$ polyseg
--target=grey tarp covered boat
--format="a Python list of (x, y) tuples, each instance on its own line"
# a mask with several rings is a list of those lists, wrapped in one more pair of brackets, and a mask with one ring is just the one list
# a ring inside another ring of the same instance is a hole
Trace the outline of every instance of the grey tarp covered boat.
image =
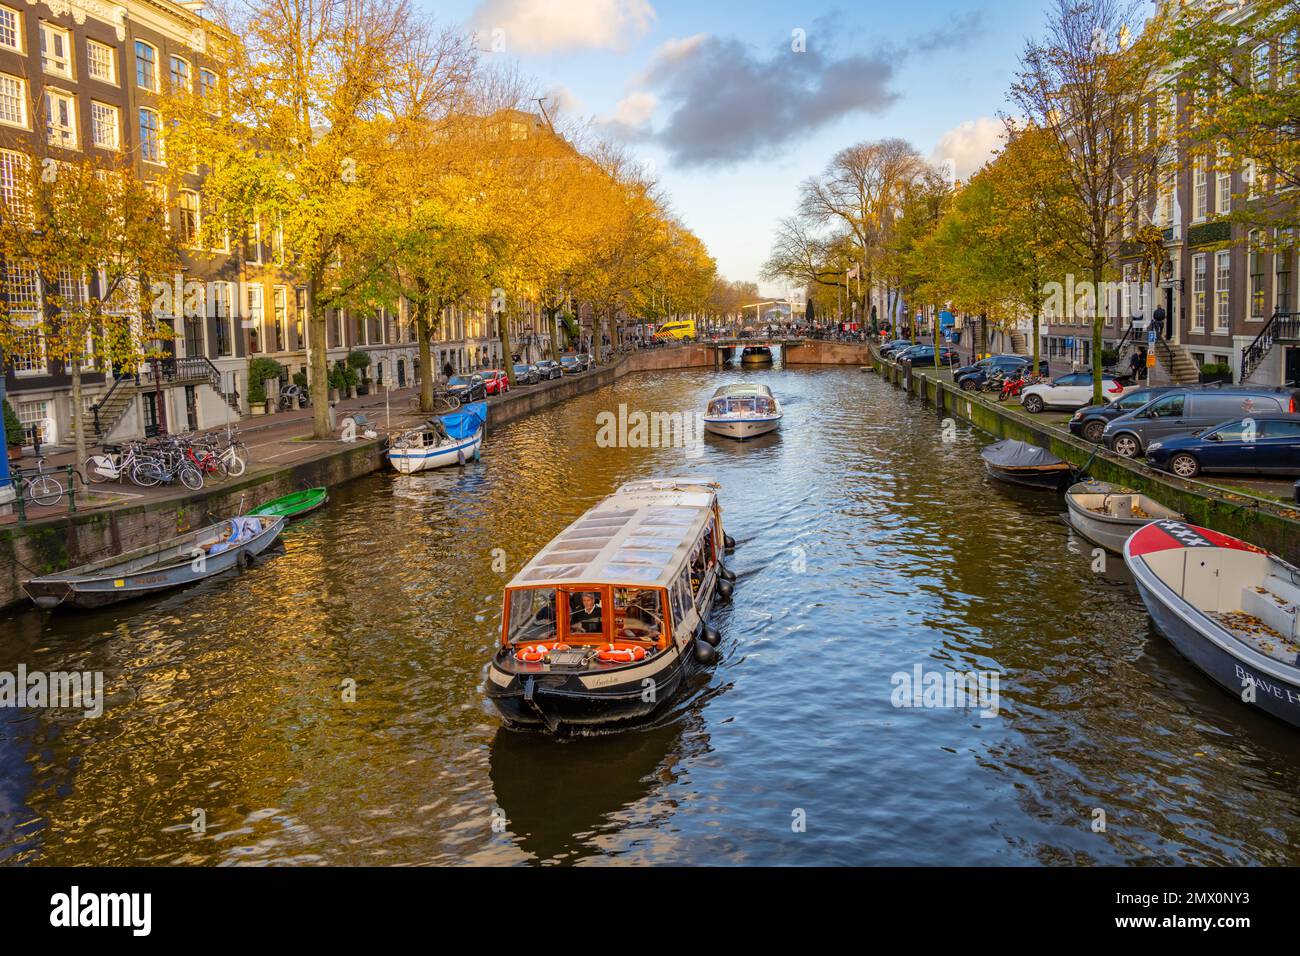
[(983, 448), (981, 454), (987, 469), (993, 477), (1006, 482), (1040, 489), (1057, 490), (1068, 478), (1072, 470), (1069, 464), (1046, 450), (1018, 440), (1008, 439)]
[(249, 561), (275, 541), (284, 527), (285, 517), (248, 515), (237, 517), (151, 545), (54, 574), (32, 579), (23, 584), (24, 590), (39, 607), (50, 608), (66, 605), (81, 608), (95, 608), (197, 582), (234, 567), (242, 560)]

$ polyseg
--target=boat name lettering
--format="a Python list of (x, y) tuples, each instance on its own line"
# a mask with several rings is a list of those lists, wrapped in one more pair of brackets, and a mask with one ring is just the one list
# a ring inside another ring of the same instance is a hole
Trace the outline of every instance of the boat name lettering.
[(1285, 700), (1290, 703), (1300, 705), (1300, 695), (1288, 687), (1280, 686), (1270, 683), (1253, 674), (1246, 671), (1239, 665), (1234, 665), (1236, 675), (1243, 688), (1250, 684), (1270, 694), (1278, 700)]

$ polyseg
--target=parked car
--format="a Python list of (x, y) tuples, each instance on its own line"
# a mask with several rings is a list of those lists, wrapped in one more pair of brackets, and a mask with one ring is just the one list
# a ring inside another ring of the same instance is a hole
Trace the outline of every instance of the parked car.
[(565, 374), (576, 374), (586, 370), (586, 366), (582, 356), (576, 355), (566, 355), (561, 357), (560, 362), (562, 369)]
[[(907, 350), (898, 360), (903, 364), (915, 367), (935, 366), (935, 347), (931, 345), (917, 345)], [(941, 346), (939, 364), (947, 366), (953, 366), (961, 359), (956, 350), (950, 346)]]
[(538, 368), (534, 365), (521, 363), (513, 366), (516, 383), (520, 385), (532, 385), (536, 384), (541, 380)]
[(1151, 443), (1177, 435), (1198, 432), (1232, 419), (1249, 415), (1270, 416), (1297, 413), (1299, 392), (1290, 388), (1239, 386), (1228, 387), (1208, 386), (1200, 388), (1185, 388), (1173, 390), (1154, 399), (1140, 408), (1112, 420), (1103, 431), (1103, 440), (1107, 447), (1124, 457), (1134, 458), (1144, 454)]
[(1192, 478), (1203, 472), (1235, 472), (1292, 476), (1300, 475), (1300, 415), (1238, 418), (1192, 434), (1177, 435), (1163, 441), (1153, 441), (1147, 447), (1147, 460), (1152, 466), (1185, 478)]
[(448, 392), (464, 403), (487, 398), (487, 384), (481, 375), (474, 373), (453, 375), (448, 381)]
[[(1001, 354), (987, 357), (973, 364), (956, 368), (953, 372), (954, 382), (965, 391), (976, 391), (995, 370), (1007, 375), (1022, 373), (1032, 364), (1032, 357), (1012, 354)], [(1049, 362), (1040, 358), (1039, 373), (1045, 376), (1049, 374)]]
[[(1093, 376), (1091, 372), (1068, 373), (1052, 381), (1027, 387), (1021, 395), (1021, 405), (1030, 413), (1037, 414), (1049, 407), (1076, 409), (1088, 404), (1092, 401), (1094, 394)], [(1103, 376), (1102, 389), (1104, 401), (1112, 401), (1124, 394), (1126, 388), (1113, 377)]]
[(505, 371), (501, 369), (485, 369), (477, 373), (484, 379), (487, 395), (503, 394), (509, 390), (509, 380)]
[(536, 363), (536, 368), (538, 371), (541, 380), (550, 380), (562, 377), (563, 371), (562, 367), (559, 362), (549, 359), (543, 359)]
[(1117, 417), (1139, 409), (1154, 398), (1180, 388), (1179, 386), (1159, 386), (1139, 388), (1126, 393), (1114, 401), (1102, 406), (1086, 406), (1075, 413), (1068, 426), (1071, 433), (1095, 444), (1101, 444), (1106, 425)]
[(902, 349), (909, 348), (915, 344), (915, 343), (908, 339), (900, 339), (892, 340), (884, 344), (881, 348), (882, 355), (891, 356)]

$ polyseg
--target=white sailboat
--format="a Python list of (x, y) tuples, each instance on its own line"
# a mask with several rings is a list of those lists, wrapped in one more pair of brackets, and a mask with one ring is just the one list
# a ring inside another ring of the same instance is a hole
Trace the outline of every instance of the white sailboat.
[(481, 401), (466, 406), (460, 411), (435, 418), (417, 428), (407, 431), (392, 441), (388, 453), (389, 461), (399, 473), (410, 474), (455, 465), (461, 465), (478, 457), (486, 429), (487, 403)]

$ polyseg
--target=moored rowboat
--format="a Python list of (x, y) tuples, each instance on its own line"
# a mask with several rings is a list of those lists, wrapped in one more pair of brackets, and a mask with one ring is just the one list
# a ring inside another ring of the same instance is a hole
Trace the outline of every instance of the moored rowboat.
[(242, 560), (249, 562), (273, 543), (283, 529), (285, 517), (245, 515), (229, 519), (210, 526), (151, 545), (55, 574), (32, 579), (23, 584), (24, 590), (38, 606), (49, 609), (63, 605), (81, 608), (95, 608), (197, 582), (234, 567)]
[(289, 494), (268, 502), (252, 510), (249, 514), (279, 516), (290, 520), (302, 517), (328, 504), (328, 493), (326, 488), (316, 487)]
[(388, 453), (389, 462), (402, 474), (410, 474), (455, 465), (461, 465), (478, 457), (486, 428), (487, 402), (479, 401), (463, 407), (460, 411), (436, 417), (423, 425), (399, 436), (392, 441)]
[(1157, 628), (1181, 654), (1236, 697), (1300, 728), (1300, 570), (1258, 547), (1218, 532), (1175, 521), (1156, 521), (1135, 532), (1124, 545), (1124, 561)]
[(1183, 516), (1145, 495), (1110, 483), (1089, 480), (1072, 485), (1066, 492), (1069, 524), (1087, 539), (1113, 552), (1122, 553), (1124, 544), (1133, 533), (1145, 525), (1157, 520), (1182, 520)]

